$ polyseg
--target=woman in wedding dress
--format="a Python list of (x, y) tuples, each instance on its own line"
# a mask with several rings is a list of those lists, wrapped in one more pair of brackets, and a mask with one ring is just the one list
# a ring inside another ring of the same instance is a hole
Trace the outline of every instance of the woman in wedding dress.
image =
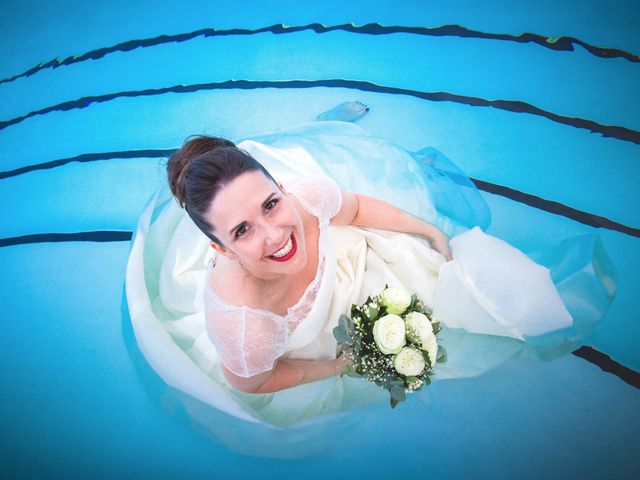
[(428, 148), (414, 154), (371, 135), (351, 123), (367, 112), (362, 103), (345, 103), (318, 117), (320, 121), (238, 142), (200, 136), (188, 141), (172, 157), (168, 165), (171, 194), (163, 185), (142, 212), (132, 245), (127, 271), (127, 300), (136, 340), (148, 362), (166, 383), (183, 395), (188, 414), (211, 431), (217, 430), (209, 419), (211, 408), (245, 421), (281, 426), (338, 415), (371, 402), (387, 401), (387, 393), (364, 380), (338, 376), (349, 361), (339, 354), (332, 332), (340, 315), (388, 285), (417, 293), (444, 327), (438, 339), (448, 350), (448, 361), (436, 367), (434, 380), (479, 375), (517, 354), (549, 358), (575, 350), (603, 317), (615, 294), (615, 272), (596, 234), (567, 239), (556, 249), (526, 254), (483, 231), (489, 223), (489, 210), (470, 180), (438, 151)]
[(235, 388), (251, 393), (269, 393), (335, 375), (349, 363), (344, 356), (334, 359), (335, 352), (327, 352), (328, 359), (294, 359), (282, 357), (295, 330), (313, 314), (325, 323), (330, 301), (323, 297), (321, 313), (312, 312), (319, 290), (328, 282), (325, 252), (328, 226), (352, 225), (419, 235), (427, 239), (433, 249), (450, 259), (448, 237), (438, 228), (378, 199), (341, 190), (326, 176), (305, 177), (286, 187), (279, 183), (251, 156), (223, 140), (201, 136), (190, 140), (168, 161), (169, 181), (174, 195), (193, 220), (210, 239), (217, 258), (215, 267), (207, 279), (205, 319), (209, 336), (221, 357), (223, 374)]

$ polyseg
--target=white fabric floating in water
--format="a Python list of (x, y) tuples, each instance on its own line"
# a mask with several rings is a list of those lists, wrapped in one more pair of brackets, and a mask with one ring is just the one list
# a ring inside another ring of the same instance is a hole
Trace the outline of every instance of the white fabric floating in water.
[(435, 295), (434, 314), (440, 321), (452, 328), (463, 328), (469, 332), (513, 337), (523, 340), (527, 336), (535, 336), (570, 326), (573, 320), (562, 301), (547, 268), (534, 262), (519, 250), (500, 239), (486, 234), (477, 227), (453, 238), (450, 243), (454, 260), (443, 264), (440, 269), (440, 276)]

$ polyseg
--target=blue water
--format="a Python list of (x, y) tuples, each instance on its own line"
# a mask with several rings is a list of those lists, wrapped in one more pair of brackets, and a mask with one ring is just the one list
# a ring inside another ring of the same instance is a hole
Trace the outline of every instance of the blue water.
[[(0, 129), (0, 196), (2, 202), (0, 239), (39, 234), (109, 231), (132, 232), (144, 203), (164, 178), (156, 149), (176, 148), (191, 133), (209, 133), (235, 139), (304, 122), (343, 100), (358, 99), (372, 108), (360, 124), (371, 132), (414, 150), (430, 145), (444, 152), (473, 178), (569, 206), (592, 220), (598, 215), (617, 223), (616, 227), (598, 228), (555, 213), (548, 203), (525, 204), (511, 197), (483, 192), (494, 218), (488, 231), (522, 248), (597, 230), (619, 272), (619, 293), (603, 323), (587, 343), (630, 369), (640, 370), (639, 338), (640, 193), (635, 185), (640, 177), (640, 63), (624, 57), (603, 58), (576, 44), (572, 52), (496, 38), (421, 35), (409, 32), (380, 35), (342, 30), (317, 33), (311, 30), (280, 34), (265, 33), (204, 37), (113, 51), (99, 58), (41, 70), (0, 85), (0, 122), (28, 117)], [(122, 299), (128, 240), (92, 242), (73, 235), (60, 242), (33, 242), (0, 247), (0, 281), (3, 310), (0, 389), (2, 473), (10, 478), (66, 477), (199, 478), (231, 475), (246, 478), (267, 472), (282, 476), (436, 475), (447, 478), (567, 478), (631, 478), (640, 466), (636, 451), (640, 430), (640, 393), (636, 388), (574, 355), (550, 363), (514, 361), (480, 378), (436, 383), (431, 391), (393, 411), (383, 408), (362, 415), (358, 429), (316, 457), (285, 461), (241, 456), (189, 425), (136, 354)], [(0, 79), (9, 78), (56, 58), (64, 59), (127, 42), (206, 29), (255, 29), (282, 23), (286, 26), (364, 24), (428, 27), (458, 25), (487, 34), (534, 33), (542, 37), (572, 37), (593, 46), (640, 55), (640, 8), (636, 1), (604, 2), (458, 2), (318, 2), (300, 7), (299, 2), (87, 2), (3, 2), (0, 6)], [(478, 101), (517, 100), (559, 117), (550, 118), (530, 109), (521, 113), (495, 106), (477, 106)], [(15, 169), (87, 154), (104, 154), (101, 161), (67, 163), (20, 173)], [(251, 88), (214, 88), (213, 83), (249, 79)], [(153, 91), (178, 85), (201, 85), (189, 93)], [(449, 96), (425, 99), (410, 92), (443, 92)], [(293, 80), (315, 81), (304, 88), (286, 82)], [(129, 158), (108, 152), (144, 151)], [(79, 98), (99, 97), (80, 109)], [(367, 82), (331, 85), (330, 79)], [(587, 127), (572, 118), (595, 122)]]

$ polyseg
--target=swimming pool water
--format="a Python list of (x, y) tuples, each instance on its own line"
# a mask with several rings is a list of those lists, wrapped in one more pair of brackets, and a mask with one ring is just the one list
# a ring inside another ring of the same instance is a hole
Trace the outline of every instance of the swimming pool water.
[[(638, 313), (639, 205), (640, 81), (640, 10), (635, 2), (535, 2), (460, 2), (320, 2), (301, 7), (295, 2), (137, 2), (2, 2), (0, 14), (0, 121), (2, 222), (0, 257), (3, 306), (2, 463), (10, 478), (64, 477), (208, 478), (215, 475), (253, 476), (265, 471), (282, 476), (358, 476), (371, 473), (440, 475), (449, 478), (608, 476), (628, 477), (640, 466), (634, 452), (640, 428), (637, 389), (576, 355), (551, 363), (514, 362), (477, 379), (437, 383), (427, 395), (410, 400), (402, 410), (365, 412), (351, 438), (337, 439), (335, 447), (315, 457), (287, 461), (243, 457), (189, 426), (138, 357), (121, 298), (129, 238), (143, 205), (163, 179), (161, 157), (193, 133), (209, 133), (235, 139), (304, 122), (341, 101), (357, 99), (372, 107), (361, 126), (412, 150), (434, 145), (476, 180), (492, 210), (493, 220), (488, 231), (522, 248), (597, 229), (619, 272), (619, 295), (589, 344), (630, 369), (640, 370)], [(62, 65), (10, 79), (57, 57)], [(554, 50), (555, 45), (573, 45), (573, 50)], [(445, 25), (461, 25), (462, 29), (432, 29)], [(284, 24), (265, 32), (246, 31)]]

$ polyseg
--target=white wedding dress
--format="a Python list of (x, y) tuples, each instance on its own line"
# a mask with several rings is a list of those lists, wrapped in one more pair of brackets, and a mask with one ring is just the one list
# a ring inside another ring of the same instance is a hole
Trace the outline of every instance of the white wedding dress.
[[(132, 325), (140, 351), (192, 419), (203, 429), (235, 449), (249, 454), (269, 456), (305, 455), (322, 447), (323, 431), (349, 427), (348, 412), (388, 400), (388, 393), (361, 379), (335, 377), (271, 394), (245, 394), (230, 387), (220, 370), (221, 361), (237, 374), (247, 376), (269, 370), (278, 357), (312, 359), (336, 357), (336, 344), (332, 332), (341, 313), (387, 286), (400, 286), (419, 295), (445, 327), (438, 338), (448, 353), (448, 361), (437, 365), (433, 380), (480, 375), (516, 354), (550, 358), (575, 350), (601, 319), (615, 294), (615, 272), (597, 236), (588, 235), (565, 240), (556, 250), (535, 253), (537, 263), (509, 244), (483, 232), (489, 221), (489, 211), (470, 181), (438, 152), (429, 148), (415, 154), (370, 135), (352, 123), (317, 122), (243, 141), (237, 145), (259, 160), (320, 221), (319, 268), (315, 279), (286, 316), (230, 304), (219, 298), (207, 282), (215, 257), (208, 240), (172, 198), (166, 186), (161, 187), (142, 212), (132, 243), (126, 278), (126, 295)], [(364, 228), (330, 226), (330, 220), (340, 206), (340, 189), (375, 195), (435, 224), (451, 235), (452, 261), (447, 262), (422, 239), (405, 234)]]

